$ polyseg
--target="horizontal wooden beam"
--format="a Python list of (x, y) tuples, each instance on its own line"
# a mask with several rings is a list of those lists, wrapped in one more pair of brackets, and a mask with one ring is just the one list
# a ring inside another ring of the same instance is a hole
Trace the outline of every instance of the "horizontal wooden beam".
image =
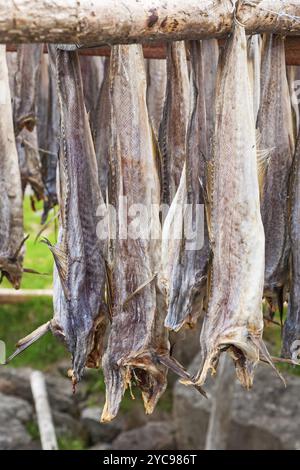
[[(285, 44), (286, 60), (287, 65), (293, 65), (300, 66), (300, 37), (294, 36), (287, 36), (285, 40)], [(144, 57), (152, 59), (166, 59), (166, 42), (158, 42), (150, 45), (146, 44), (143, 45)], [(99, 47), (83, 48), (78, 50), (79, 54), (89, 56), (110, 56), (110, 46), (101, 46)], [(16, 51), (16, 44), (8, 44), (7, 47), (7, 51)], [(224, 44), (224, 40), (220, 40), (220, 44)], [(47, 52), (47, 48), (45, 46), (45, 52)]]
[(7, 304), (22, 303), (37, 297), (52, 297), (53, 293), (52, 289), (33, 289), (35, 290), (27, 289), (22, 289), (18, 290), (1, 288), (0, 291), (0, 304)]
[(108, 44), (215, 37), (222, 37), (232, 31), (234, 19), (244, 24), (248, 33), (261, 32), (275, 32), (286, 35), (300, 35), (300, 0), (239, 0), (175, 0), (0, 0), (0, 43), (8, 43), (37, 42), (93, 45), (104, 45)]

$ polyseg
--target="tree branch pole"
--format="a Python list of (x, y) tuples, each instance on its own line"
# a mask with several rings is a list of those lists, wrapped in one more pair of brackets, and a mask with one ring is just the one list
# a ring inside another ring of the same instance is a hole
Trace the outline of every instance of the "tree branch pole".
[(52, 419), (51, 411), (48, 399), (44, 375), (39, 371), (33, 371), (30, 377), (31, 387), (34, 400), (38, 423), (41, 441), (43, 450), (57, 450), (58, 446), (56, 438), (55, 431)]
[(274, 32), (287, 35), (300, 35), (300, 1), (264, 0), (243, 0), (239, 3), (235, 0), (183, 0), (148, 0), (7, 0), (0, 0), (0, 43), (15, 43), (38, 42), (71, 44), (98, 45), (139, 42), (217, 37), (225, 36), (232, 30), (235, 10), (237, 19), (246, 26), (247, 33), (262, 32)]

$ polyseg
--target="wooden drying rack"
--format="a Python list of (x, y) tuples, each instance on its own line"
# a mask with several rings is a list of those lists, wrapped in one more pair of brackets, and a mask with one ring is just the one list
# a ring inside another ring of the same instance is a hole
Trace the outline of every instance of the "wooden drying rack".
[(8, 50), (14, 50), (13, 44), (42, 42), (44, 43), (97, 45), (97, 47), (79, 49), (79, 54), (90, 55), (109, 55), (111, 44), (143, 43), (145, 58), (165, 58), (165, 41), (176, 40), (215, 38), (223, 40), (233, 29), (235, 21), (244, 24), (247, 34), (266, 33), (275, 33), (286, 37), (286, 56), (288, 65), (300, 65), (300, 0), (122, 0), (0, 0), (0, 43), (8, 43)]
[[(285, 43), (286, 61), (287, 65), (300, 66), (300, 37), (294, 36), (289, 36), (285, 38)], [(165, 59), (166, 55), (166, 42), (160, 42), (149, 45), (143, 45), (144, 55), (145, 58), (154, 59)], [(87, 56), (110, 56), (110, 46), (101, 46), (99, 47), (95, 47), (78, 49), (79, 54)], [(16, 51), (17, 48), (16, 45), (7, 45), (7, 51)], [(224, 44), (224, 40), (219, 40), (219, 42), (222, 46)], [(47, 53), (47, 49), (45, 46), (44, 52)]]

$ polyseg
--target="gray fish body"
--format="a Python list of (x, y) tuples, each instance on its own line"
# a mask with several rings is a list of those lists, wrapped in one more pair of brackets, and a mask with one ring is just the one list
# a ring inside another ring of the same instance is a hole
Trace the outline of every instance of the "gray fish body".
[(300, 235), (299, 231), (300, 223), (300, 140), (298, 137), (298, 140), (292, 168), (291, 179), (291, 191), (290, 195), (291, 201), (290, 229), (291, 249), (291, 274), (290, 289), (287, 318), (285, 322), (283, 330), (282, 351), (283, 356), (288, 358), (292, 357), (293, 351), (299, 351), (300, 339)]
[(83, 85), (83, 89), (85, 104), (88, 115), (92, 133), (93, 139), (94, 140), (95, 133), (99, 124), (96, 121), (96, 115), (97, 109), (96, 107), (101, 85), (102, 83), (104, 70), (104, 58), (101, 57), (85, 56), (80, 55), (79, 58), (80, 62)]
[(252, 96), (248, 75), (246, 38), (244, 28), (236, 24), (234, 32), (228, 41), (220, 64), (216, 97), (216, 123), (213, 161), (210, 165), (209, 187), (210, 225), (210, 233), (213, 255), (209, 287), (209, 301), (200, 339), (202, 355), (202, 362), (196, 381), (200, 386), (205, 382), (208, 371), (215, 372), (221, 351), (227, 349), (234, 361), (238, 378), (243, 385), (248, 388), (252, 385), (254, 369), (259, 360), (259, 346), (262, 340), (263, 322), (261, 303), (263, 288), (264, 260), (264, 233), (260, 212), (256, 154), (256, 143)]
[(215, 120), (215, 94), (218, 62), (219, 58), (219, 51), (218, 40), (213, 38), (214, 39), (206, 39), (201, 41), (202, 47), (202, 55), (203, 69), (205, 77), (204, 83), (203, 83), (205, 99), (206, 119), (207, 136), (208, 154), (208, 159), (210, 159), (212, 154), (212, 148)]
[(286, 73), (284, 46), (283, 38), (271, 35), (264, 38), (263, 45), (261, 76), (261, 103), (257, 121), (257, 126), (261, 135), (261, 148), (270, 150), (269, 161), (265, 172), (261, 194), (261, 210), (266, 242), (265, 253), (265, 281), (264, 294), (275, 310), (278, 305), (282, 310), (282, 291), (287, 286), (289, 272), (288, 267), (289, 253), (290, 249), (288, 235), (288, 182), (294, 148), (293, 128), (292, 121), (291, 105)]
[(23, 128), (16, 138), (16, 142), (18, 154), (21, 176), (23, 192), (24, 193), (27, 186), (29, 184), (38, 200), (43, 199), (44, 195), (44, 186), (42, 177), (42, 173), (40, 157), (38, 146), (37, 130), (35, 126), (32, 131), (29, 131), (25, 128)]
[[(166, 367), (162, 366), (156, 358), (156, 354), (168, 352), (167, 334), (163, 327), (163, 299), (156, 287), (155, 274), (159, 268), (160, 224), (159, 216), (160, 188), (154, 153), (151, 130), (146, 105), (146, 78), (143, 54), (141, 45), (125, 45), (112, 47), (110, 85), (112, 112), (112, 141), (111, 162), (113, 179), (114, 203), (117, 210), (117, 237), (114, 244), (114, 258), (112, 270), (113, 314), (107, 349), (103, 359), (103, 365), (106, 388), (106, 402), (102, 415), (102, 421), (109, 421), (116, 416), (126, 387), (135, 381), (142, 392), (146, 412), (151, 413), (166, 387)], [(140, 227), (150, 231), (137, 237), (129, 235), (123, 238), (119, 236), (119, 230), (134, 223), (134, 216), (124, 208), (121, 197), (126, 197), (128, 211), (134, 210), (134, 204), (142, 205), (149, 217), (147, 223), (141, 223)]]
[(2, 86), (1, 91), (0, 111), (2, 118), (0, 121), (0, 270), (1, 276), (5, 275), (15, 288), (19, 288), (22, 275), (23, 250), (21, 250), (22, 242), (24, 237), (23, 228), (23, 213), (21, 181), (16, 147), (14, 133), (8, 74), (6, 59), (5, 45), (0, 45), (0, 77)]
[(41, 60), (43, 49), (43, 44), (22, 44), (18, 46), (17, 53), (17, 57), (18, 69), (15, 78), (14, 112), (14, 117), (15, 133), (18, 134), (24, 127), (30, 131), (33, 130), (37, 120), (36, 109), (39, 87), (39, 81), (41, 64)]
[(160, 124), (162, 119), (166, 90), (167, 73), (166, 68), (166, 61), (157, 59), (149, 59), (146, 61), (147, 67), (147, 106), (150, 119), (156, 135), (158, 135), (159, 129)]
[(105, 198), (107, 190), (109, 174), (110, 145), (111, 139), (111, 109), (109, 89), (110, 58), (106, 57), (103, 68), (103, 79), (95, 109), (95, 132), (94, 136), (96, 157), (98, 166), (98, 175), (99, 183), (103, 197)]
[(42, 173), (44, 185), (44, 209), (42, 217), (42, 224), (46, 221), (49, 210), (57, 204), (57, 186), (56, 182), (57, 172), (57, 168), (59, 149), (60, 123), (60, 114), (57, 90), (56, 84), (55, 73), (50, 63), (49, 65), (48, 72), (49, 76), (48, 91), (48, 104), (47, 123), (45, 144), (43, 148), (47, 152), (42, 152)]
[[(96, 232), (98, 221), (97, 210), (103, 201), (97, 179), (97, 166), (87, 114), (85, 109), (79, 60), (76, 52), (59, 51), (53, 46), (49, 46), (50, 52), (55, 61), (61, 117), (61, 138), (59, 168), (59, 189), (61, 214), (59, 240), (52, 250), (56, 265), (54, 289), (54, 317), (51, 324), (53, 333), (63, 337), (72, 355), (73, 363), (73, 382), (79, 381), (85, 366), (90, 360), (98, 346), (95, 342), (102, 340), (98, 337), (99, 329), (103, 332), (105, 328), (105, 317), (103, 301), (106, 274), (105, 267), (105, 252), (107, 241), (101, 241)], [(99, 366), (101, 357), (95, 359)], [(98, 351), (99, 356), (103, 351)]]
[[(199, 300), (203, 301), (206, 291), (206, 281), (209, 256), (209, 244), (207, 227), (204, 212), (204, 199), (203, 188), (205, 184), (206, 162), (208, 150), (204, 85), (203, 57), (200, 42), (191, 41), (191, 85), (193, 89), (191, 102), (192, 110), (187, 136), (187, 154), (186, 161), (178, 190), (166, 219), (163, 229), (162, 257), (163, 263), (163, 276), (162, 283), (166, 285), (168, 311), (165, 323), (166, 328), (178, 331), (185, 323), (193, 324), (202, 312), (202, 307), (199, 308)], [(190, 212), (185, 212), (185, 217), (181, 221), (176, 208), (178, 204), (188, 205)], [(181, 230), (181, 238), (172, 239), (172, 230)], [(192, 237), (192, 233), (199, 237), (200, 232), (199, 246), (192, 247), (192, 241), (197, 241)], [(197, 310), (193, 309), (197, 304)]]
[(187, 61), (185, 45), (184, 41), (176, 41), (168, 45), (167, 54), (167, 87), (162, 120), (160, 125), (159, 134), (159, 143), (163, 160), (162, 167), (162, 202), (170, 205), (174, 197), (180, 181), (182, 171), (186, 157), (186, 142), (190, 108), (190, 104), (189, 100), (190, 92)]

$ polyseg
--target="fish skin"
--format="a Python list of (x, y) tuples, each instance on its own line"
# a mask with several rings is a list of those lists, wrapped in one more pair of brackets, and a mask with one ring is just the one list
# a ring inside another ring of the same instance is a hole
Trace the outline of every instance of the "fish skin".
[[(162, 270), (163, 274), (160, 280), (166, 288), (168, 310), (164, 325), (169, 329), (177, 331), (185, 324), (193, 325), (202, 312), (202, 306), (206, 291), (207, 272), (210, 252), (208, 234), (205, 218), (196, 222), (196, 205), (204, 205), (203, 187), (205, 187), (206, 163), (208, 156), (208, 151), (205, 96), (204, 89), (204, 78), (202, 44), (198, 41), (191, 41), (191, 86), (193, 91), (191, 101), (192, 111), (187, 136), (187, 156), (179, 187), (167, 216), (163, 227), (162, 244)], [(185, 235), (185, 229), (195, 227), (197, 223), (201, 224), (199, 228), (203, 229), (203, 235), (202, 246), (197, 249), (189, 249), (191, 242)], [(179, 217), (178, 207), (189, 204), (193, 211), (192, 219), (188, 217), (184, 218), (185, 209), (181, 208), (183, 217)], [(173, 237), (174, 232), (180, 235)]]
[(246, 34), (243, 27), (237, 24), (232, 35), (227, 42), (224, 53), (219, 65), (216, 98), (216, 122), (213, 160), (211, 166), (212, 171), (209, 194), (211, 218), (210, 235), (213, 253), (212, 266), (210, 279), (208, 311), (205, 317), (200, 339), (202, 355), (202, 364), (194, 381), (201, 386), (205, 381), (209, 370), (215, 373), (221, 349), (227, 349), (235, 363), (237, 377), (245, 388), (251, 388), (255, 366), (259, 360), (259, 351), (262, 340), (263, 320), (261, 301), (263, 290), (264, 260), (264, 234), (260, 211), (256, 153), (256, 140), (252, 97), (248, 75)]
[(16, 136), (24, 127), (30, 131), (32, 131), (36, 124), (37, 119), (36, 108), (36, 104), (38, 96), (39, 81), (42, 55), (43, 51), (43, 44), (22, 44), (17, 46), (17, 60), (18, 68), (15, 77), (14, 111), (14, 124)]
[(168, 342), (167, 333), (163, 326), (164, 314), (164, 300), (158, 289), (155, 274), (159, 268), (160, 226), (159, 214), (160, 194), (160, 186), (156, 165), (151, 131), (146, 104), (146, 78), (142, 45), (121, 45), (112, 47), (111, 59), (110, 86), (112, 112), (111, 116), (112, 140), (111, 162), (113, 179), (113, 202), (117, 210), (117, 232), (133, 220), (124, 208), (119, 196), (127, 196), (127, 208), (135, 204), (143, 204), (149, 212), (151, 230), (156, 239), (146, 236), (135, 239), (129, 236), (124, 238), (117, 236), (114, 245), (114, 255), (112, 271), (113, 312), (111, 328), (106, 351), (103, 360), (103, 368), (106, 387), (106, 401), (101, 418), (102, 422), (111, 421), (117, 414), (125, 390), (135, 379), (142, 393), (146, 413), (151, 413), (166, 387), (167, 368), (161, 364), (157, 356), (168, 353)]
[[(265, 35), (263, 39), (261, 74), (261, 103), (256, 124), (261, 136), (261, 148), (269, 149), (269, 161), (265, 172), (261, 194), (261, 211), (265, 234), (265, 279), (264, 294), (273, 311), (278, 307), (282, 313), (284, 292), (288, 284), (289, 272), (289, 262), (290, 246), (288, 234), (288, 180), (294, 152), (294, 142), (291, 105), (286, 72), (284, 44), (283, 38), (272, 35)], [(272, 119), (272, 125), (270, 125), (270, 115)]]
[(300, 121), (299, 107), (298, 98), (296, 91), (296, 85), (298, 85), (299, 75), (298, 67), (296, 66), (287, 66), (287, 76), (291, 101), (293, 120), (294, 134), (295, 142), (297, 139), (297, 137)]
[(19, 289), (23, 270), (22, 266), (23, 260), (23, 251), (21, 248), (24, 240), (23, 223), (23, 206), (21, 181), (14, 133), (10, 91), (9, 86), (8, 70), (6, 60), (6, 49), (5, 45), (0, 45), (0, 78), (2, 85), (2, 91), (0, 105), (0, 110), (2, 118), (0, 121), (0, 271), (1, 277), (5, 276), (15, 288)]
[(154, 130), (156, 135), (158, 135), (159, 131), (160, 124), (162, 120), (164, 103), (165, 99), (166, 91), (167, 74), (166, 67), (166, 61), (157, 59), (146, 59), (147, 81), (147, 106), (150, 119)]
[(102, 340), (106, 324), (106, 313), (104, 303), (104, 293), (106, 278), (105, 256), (107, 247), (107, 240), (101, 240), (95, 231), (99, 220), (96, 214), (103, 201), (97, 178), (97, 165), (88, 118), (85, 108), (79, 60), (76, 52), (60, 51), (54, 46), (49, 46), (49, 51), (55, 64), (61, 119), (61, 138), (59, 168), (60, 226), (58, 243), (50, 248), (55, 258), (54, 285), (54, 316), (51, 322), (51, 329), (54, 334), (63, 338), (72, 355), (73, 371), (73, 384), (81, 378), (85, 365), (99, 366), (101, 359), (102, 351), (98, 343)]
[[(300, 278), (300, 236), (299, 232), (300, 222), (300, 139), (300, 134), (297, 141), (296, 149), (291, 172), (290, 199), (291, 203), (290, 226), (291, 254), (291, 276), (287, 317), (283, 327), (282, 346), (282, 356), (286, 358), (291, 358), (292, 356), (293, 343), (300, 340), (300, 292), (299, 288)], [(299, 351), (299, 344), (294, 343), (294, 348), (298, 346)]]
[(190, 104), (189, 99), (190, 93), (189, 78), (186, 53), (186, 49), (184, 41), (175, 41), (167, 45), (167, 87), (162, 119), (159, 131), (159, 144), (162, 156), (163, 163), (162, 180), (162, 203), (170, 205), (174, 197), (180, 181), (182, 171), (186, 157), (186, 143), (190, 109)]
[(210, 159), (212, 155), (212, 148), (214, 129), (215, 121), (215, 117), (214, 113), (215, 109), (215, 92), (216, 86), (217, 72), (219, 57), (219, 48), (217, 39), (211, 38), (213, 39), (205, 39), (201, 41), (202, 47), (202, 56), (203, 68), (205, 76), (204, 85), (204, 90), (206, 114), (207, 139), (208, 151), (208, 159)]
[(103, 78), (104, 70), (104, 58), (100, 57), (86, 56), (80, 55), (79, 58), (80, 62), (83, 85), (83, 89), (86, 109), (89, 117), (90, 124), (93, 140), (95, 140), (95, 134), (98, 126), (98, 122), (96, 120), (96, 106)]
[(37, 200), (40, 200), (44, 198), (44, 184), (42, 178), (42, 171), (38, 147), (37, 130), (35, 126), (32, 131), (29, 131), (25, 128), (23, 128), (16, 138), (16, 143), (18, 154), (23, 192), (23, 195), (28, 184), (30, 185)]
[(47, 152), (42, 152), (42, 174), (44, 186), (44, 206), (41, 223), (45, 223), (49, 212), (58, 202), (56, 182), (57, 176), (57, 168), (59, 151), (60, 121), (60, 112), (56, 84), (54, 67), (49, 63), (48, 72), (49, 79), (48, 86), (48, 101), (47, 124), (47, 128), (45, 144), (43, 147)]
[(261, 40), (260, 36), (256, 34), (248, 37), (247, 42), (247, 51), (248, 59), (249, 75), (253, 96), (253, 106), (254, 118), (255, 122), (256, 122), (259, 109), (260, 105), (260, 91), (261, 86), (260, 81), (261, 59)]
[(95, 133), (94, 137), (95, 145), (95, 149), (98, 167), (98, 176), (100, 188), (104, 198), (106, 198), (106, 194), (108, 185), (109, 173), (110, 148), (111, 136), (111, 115), (110, 117), (111, 110), (109, 86), (110, 58), (106, 56), (103, 67), (103, 79), (101, 85), (100, 90), (95, 109)]

